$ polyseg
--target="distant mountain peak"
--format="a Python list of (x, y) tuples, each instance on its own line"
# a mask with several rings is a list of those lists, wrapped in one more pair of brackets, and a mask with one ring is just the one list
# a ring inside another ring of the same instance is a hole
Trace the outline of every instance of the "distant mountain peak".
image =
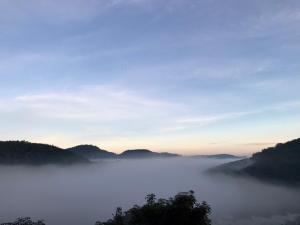
[(66, 149), (66, 150), (86, 158), (91, 159), (110, 158), (114, 158), (118, 155), (116, 154), (99, 148), (99, 147), (92, 145), (85, 144), (76, 146)]
[(150, 158), (167, 157), (173, 157), (178, 156), (180, 155), (165, 152), (161, 153), (150, 151), (152, 150), (144, 149), (130, 149), (125, 151), (118, 156), (121, 158)]
[(126, 153), (155, 153), (153, 151), (146, 149), (128, 149), (130, 150), (126, 150), (121, 154)]
[(97, 146), (88, 144), (82, 144), (80, 145), (75, 146), (67, 149), (69, 150), (73, 149), (80, 150), (78, 149), (87, 150), (103, 150), (101, 149)]

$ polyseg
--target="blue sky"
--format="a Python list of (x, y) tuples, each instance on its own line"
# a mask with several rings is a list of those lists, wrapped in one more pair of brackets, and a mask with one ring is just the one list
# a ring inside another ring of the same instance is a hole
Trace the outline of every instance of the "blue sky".
[(64, 147), (84, 143), (97, 145), (102, 148), (118, 152), (130, 148), (148, 148), (159, 151), (178, 152), (184, 154), (229, 152), (239, 154), (248, 154), (279, 142), (299, 137), (300, 131), (300, 1), (254, 0), (250, 1), (228, 0), (72, 0), (0, 0), (0, 136), (2, 140), (17, 139), (49, 143)]

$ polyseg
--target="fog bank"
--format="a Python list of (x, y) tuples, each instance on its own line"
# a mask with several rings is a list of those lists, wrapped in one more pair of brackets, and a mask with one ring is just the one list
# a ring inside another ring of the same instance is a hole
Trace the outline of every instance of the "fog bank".
[(44, 219), (47, 225), (92, 225), (97, 220), (105, 220), (110, 218), (116, 207), (120, 206), (126, 209), (136, 204), (143, 204), (146, 193), (154, 193), (159, 197), (168, 198), (181, 191), (194, 190), (198, 201), (207, 201), (212, 208), (213, 225), (295, 225), (300, 223), (300, 190), (286, 187), (262, 183), (254, 180), (228, 177), (211, 177), (202, 173), (207, 169), (228, 161), (224, 160), (181, 158), (169, 158), (167, 159), (130, 160), (120, 160), (102, 161), (91, 165), (63, 167), (52, 166), (34, 167), (0, 167), (0, 222), (7, 222), (18, 217), (29, 216), (35, 219)]

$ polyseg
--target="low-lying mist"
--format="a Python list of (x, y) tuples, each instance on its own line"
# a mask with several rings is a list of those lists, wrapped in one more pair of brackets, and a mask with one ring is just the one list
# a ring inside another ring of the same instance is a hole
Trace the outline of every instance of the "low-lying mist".
[(229, 161), (223, 160), (184, 158), (170, 158), (166, 159), (128, 160), (109, 160), (87, 165), (62, 167), (54, 166), (32, 167), (5, 167), (0, 167), (0, 222), (6, 222), (21, 217), (29, 216), (35, 219), (44, 219), (47, 225), (92, 225), (96, 221), (110, 218), (116, 207), (120, 206), (126, 209), (136, 204), (143, 204), (145, 195), (149, 193), (155, 193), (157, 197), (169, 198), (181, 191), (194, 190), (198, 201), (207, 201), (212, 208), (212, 213), (211, 217), (214, 225), (295, 225), (300, 223), (300, 190), (286, 187), (263, 183), (248, 179), (216, 176), (212, 177), (202, 172), (212, 167)]

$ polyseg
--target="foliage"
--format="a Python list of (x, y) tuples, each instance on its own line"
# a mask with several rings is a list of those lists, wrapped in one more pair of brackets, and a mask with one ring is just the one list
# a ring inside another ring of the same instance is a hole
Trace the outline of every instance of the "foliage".
[(45, 225), (45, 224), (42, 220), (38, 220), (37, 222), (32, 221), (31, 218), (27, 217), (23, 218), (18, 218), (15, 222), (5, 223), (0, 224), (3, 225)]
[(209, 206), (205, 201), (201, 204), (197, 203), (193, 190), (189, 192), (186, 192), (177, 194), (174, 198), (166, 199), (160, 199), (156, 200), (156, 196), (154, 194), (150, 194), (146, 196), (146, 204), (142, 206), (137, 205), (125, 212), (123, 212), (121, 208), (117, 208), (116, 212), (113, 217), (113, 218), (105, 222), (96, 222), (96, 225), (210, 225), (211, 223), (209, 218), (210, 210)]
[(227, 163), (209, 170), (208, 173), (222, 173), (231, 175), (235, 175), (248, 176), (264, 181), (273, 182), (286, 185), (296, 186), (300, 186), (300, 139), (296, 139), (285, 143), (277, 144), (276, 146), (268, 148), (256, 153), (250, 158)]
[(267, 180), (280, 181), (289, 184), (300, 184), (300, 139), (296, 139), (283, 144), (278, 144), (274, 147), (265, 149), (259, 153), (255, 153), (251, 158), (255, 162), (250, 166), (244, 169), (243, 173), (244, 172), (252, 176), (260, 179)]

